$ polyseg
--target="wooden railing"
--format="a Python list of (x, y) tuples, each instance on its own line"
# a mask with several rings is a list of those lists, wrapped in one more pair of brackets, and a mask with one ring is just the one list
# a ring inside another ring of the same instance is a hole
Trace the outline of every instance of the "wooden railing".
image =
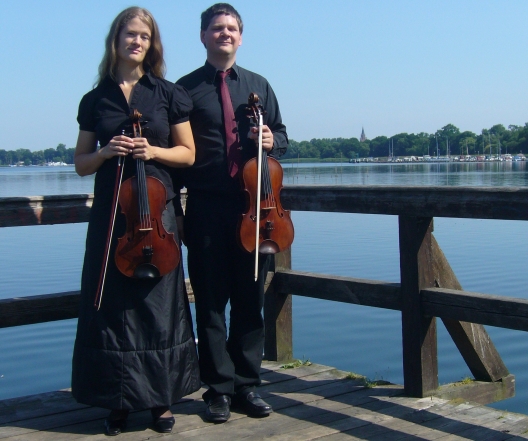
[[(507, 188), (346, 186), (285, 186), (281, 196), (283, 206), (289, 210), (394, 215), (399, 217), (400, 283), (393, 283), (292, 271), (290, 250), (276, 256), (274, 271), (268, 275), (264, 313), (266, 326), (265, 359), (285, 361), (293, 357), (291, 295), (297, 295), (401, 311), (404, 379), (405, 392), (410, 396), (421, 397), (433, 394), (451, 398), (459, 397), (485, 403), (514, 396), (514, 377), (507, 370), (482, 324), (528, 331), (528, 300), (463, 291), (432, 233), (434, 217), (516, 220), (528, 220), (528, 188)], [(92, 201), (92, 195), (73, 195), (23, 198), (0, 198), (0, 227), (86, 222)], [(0, 300), (0, 328), (77, 317), (78, 292), (62, 293)], [(441, 318), (473, 375), (476, 381), (463, 387), (438, 386), (436, 317)]]

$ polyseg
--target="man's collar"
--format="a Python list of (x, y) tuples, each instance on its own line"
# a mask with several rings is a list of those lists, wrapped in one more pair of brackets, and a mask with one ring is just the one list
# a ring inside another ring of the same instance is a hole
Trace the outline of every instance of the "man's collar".
[[(210, 82), (214, 82), (215, 79), (218, 71), (212, 64), (207, 61), (206, 61), (204, 66), (205, 72), (207, 78)], [(236, 77), (240, 76), (239, 75), (239, 69), (236, 63), (231, 66), (232, 75)]]

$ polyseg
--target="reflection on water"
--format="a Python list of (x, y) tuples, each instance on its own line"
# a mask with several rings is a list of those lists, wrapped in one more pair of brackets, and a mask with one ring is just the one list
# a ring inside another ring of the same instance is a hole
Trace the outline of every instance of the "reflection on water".
[[(402, 383), (401, 325), (399, 312), (298, 297), (294, 297), (294, 356), (397, 383)], [(292, 251), (293, 268), (299, 270), (394, 282), (399, 281), (398, 231), (396, 217), (337, 213), (293, 212), (292, 217), (297, 232)], [(436, 218), (434, 234), (465, 290), (517, 297), (528, 296), (525, 287), (528, 252), (525, 222)], [(78, 289), (83, 256), (86, 224), (34, 227), (0, 228), (0, 241), (7, 252), (0, 253), (0, 267), (9, 269), (0, 272), (0, 298), (58, 292)], [(285, 164), (285, 184), (426, 185), (528, 186), (525, 163), (454, 163), (450, 164), (334, 164), (322, 166)], [(76, 323), (75, 319), (0, 330), (0, 399), (69, 387), (71, 353)], [(57, 194), (92, 193), (93, 177), (79, 178), (70, 166), (58, 170), (47, 168), (0, 168), (0, 197)], [(516, 375), (517, 396), (494, 406), (528, 414), (528, 373), (525, 356), (528, 339), (527, 333), (488, 327), (488, 331), (510, 371)], [(439, 320), (439, 383), (455, 382), (471, 374)]]
[(83, 194), (92, 193), (93, 189), (94, 176), (79, 177), (72, 166), (58, 166), (56, 167), (0, 167), (0, 197), (34, 196), (51, 195)]
[[(526, 186), (528, 183), (526, 162), (503, 161), (505, 162), (406, 163), (373, 163), (353, 164), (347, 163), (315, 164), (291, 163), (283, 164), (284, 176), (283, 184), (306, 185), (322, 184), (333, 185), (389, 185), (402, 186), (407, 185), (448, 186)], [(63, 167), (0, 167), (0, 197), (87, 193), (93, 193), (93, 176), (79, 177), (72, 166)]]
[(348, 185), (387, 185), (402, 186), (406, 185), (449, 186), (526, 186), (527, 182), (526, 171), (526, 162), (487, 162), (477, 163), (463, 162), (441, 163), (380, 163), (352, 164), (346, 163), (321, 166), (312, 164), (284, 164), (284, 184), (307, 185), (321, 184)]

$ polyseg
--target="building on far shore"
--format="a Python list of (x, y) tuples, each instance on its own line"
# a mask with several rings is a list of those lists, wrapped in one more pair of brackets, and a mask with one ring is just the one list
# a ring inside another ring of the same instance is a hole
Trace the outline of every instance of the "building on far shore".
[(364, 130), (363, 126), (362, 129), (362, 130), (360, 138), (360, 142), (363, 142), (367, 140)]

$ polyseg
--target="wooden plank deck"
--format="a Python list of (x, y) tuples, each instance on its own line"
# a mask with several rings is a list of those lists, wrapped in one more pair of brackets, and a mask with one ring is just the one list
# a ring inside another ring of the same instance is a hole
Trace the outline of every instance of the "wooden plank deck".
[[(266, 418), (251, 418), (235, 412), (227, 423), (216, 425), (204, 421), (204, 407), (200, 391), (174, 405), (172, 410), (176, 418), (176, 423), (172, 434), (160, 435), (149, 428), (150, 411), (131, 412), (127, 431), (116, 438), (123, 441), (157, 440), (205, 440), (218, 441), (255, 440), (304, 441), (317, 439), (323, 441), (352, 440), (438, 440), (443, 441), (466, 440), (513, 440), (528, 439), (528, 416), (501, 411), (467, 402), (453, 402), (433, 397), (418, 399), (404, 397), (402, 386), (386, 385), (369, 388), (364, 387), (361, 381), (347, 378), (348, 373), (329, 367), (314, 364), (293, 369), (282, 369), (280, 363), (264, 362), (263, 367), (263, 384), (258, 392), (273, 406), (275, 412)], [(0, 441), (109, 440), (101, 431), (107, 410), (76, 404), (68, 390), (0, 401)]]

